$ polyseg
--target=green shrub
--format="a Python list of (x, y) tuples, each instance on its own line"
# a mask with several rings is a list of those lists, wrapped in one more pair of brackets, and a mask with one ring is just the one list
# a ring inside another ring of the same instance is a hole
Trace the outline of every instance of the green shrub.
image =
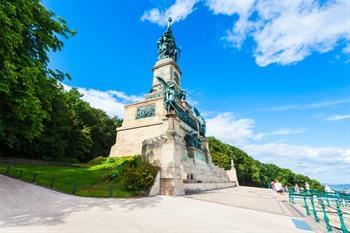
[(121, 176), (123, 172), (124, 163), (126, 163), (125, 160), (122, 164), (118, 164), (113, 170), (109, 175), (108, 173), (108, 178), (111, 180), (121, 177)]
[(116, 166), (114, 170), (109, 174), (109, 179), (120, 179), (122, 182), (126, 190), (136, 192), (143, 195), (147, 194), (154, 183), (159, 168), (153, 165), (148, 161), (140, 156), (136, 156), (131, 159), (125, 161), (121, 164)]
[(86, 164), (90, 165), (96, 165), (105, 163), (108, 159), (109, 158), (105, 157), (100, 156), (98, 157), (97, 157), (91, 160)]

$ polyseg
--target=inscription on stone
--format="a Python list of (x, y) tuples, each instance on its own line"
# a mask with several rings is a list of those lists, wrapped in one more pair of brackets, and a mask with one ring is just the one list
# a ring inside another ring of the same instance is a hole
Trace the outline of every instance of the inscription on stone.
[(144, 118), (151, 117), (155, 116), (155, 105), (147, 105), (149, 106), (145, 106), (137, 108), (136, 113), (136, 119), (140, 119)]

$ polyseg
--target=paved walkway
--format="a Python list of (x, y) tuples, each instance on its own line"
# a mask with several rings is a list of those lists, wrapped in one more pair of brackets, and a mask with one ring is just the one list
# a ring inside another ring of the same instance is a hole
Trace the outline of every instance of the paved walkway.
[[(288, 209), (288, 203), (281, 202), (278, 197), (275, 193), (268, 189), (248, 187), (240, 186), (241, 187), (227, 189), (215, 190), (194, 195), (189, 197), (198, 200), (206, 201), (220, 204), (254, 210), (283, 215), (290, 216), (294, 216), (289, 207)], [(287, 200), (286, 195), (281, 200), (286, 201)]]
[[(203, 194), (181, 197), (171, 197), (159, 196), (150, 198), (128, 199), (105, 199), (76, 197), (60, 193), (0, 175), (0, 233), (7, 233), (57, 233), (64, 233), (68, 232), (75, 233), (122, 232), (133, 233), (140, 232), (145, 233), (152, 232), (167, 233), (174, 232), (178, 233), (193, 232), (199, 233), (210, 232), (226, 233), (231, 232), (267, 232), (272, 233), (293, 232), (311, 232), (307, 230), (301, 230), (303, 223), (300, 219), (288, 216), (281, 209), (279, 214), (271, 213), (279, 208), (277, 207), (267, 209), (273, 209), (270, 213), (262, 212), (269, 206), (252, 201), (244, 206), (233, 202), (239, 189), (224, 189)], [(262, 202), (271, 201), (268, 197), (275, 198), (266, 190), (262, 190), (261, 195), (267, 198), (259, 201)], [(238, 188), (244, 191), (259, 196), (258, 189)], [(253, 210), (255, 204), (260, 211)], [(241, 208), (247, 206), (251, 209)], [(240, 205), (240, 208), (233, 206)]]

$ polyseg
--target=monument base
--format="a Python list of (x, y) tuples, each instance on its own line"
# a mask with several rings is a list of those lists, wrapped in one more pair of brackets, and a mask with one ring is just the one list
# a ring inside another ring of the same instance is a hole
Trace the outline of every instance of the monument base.
[(160, 174), (160, 185), (159, 194), (164, 195), (183, 195), (189, 192), (211, 190), (217, 188), (232, 187), (236, 186), (236, 183), (231, 181), (224, 169), (218, 167), (212, 163), (209, 148), (208, 142), (206, 138), (202, 138), (202, 148), (200, 149), (192, 146), (188, 146), (183, 136), (180, 135), (186, 135), (187, 131), (185, 131), (184, 126), (174, 113), (170, 113), (166, 115), (168, 120), (167, 119), (168, 128), (166, 132), (163, 136), (152, 138), (143, 141), (143, 146), (142, 155), (152, 163), (159, 164), (161, 169)]
[(197, 193), (202, 191), (206, 191), (218, 189), (229, 188), (233, 187), (237, 187), (237, 184), (234, 182), (228, 182), (230, 183), (224, 182), (226, 183), (190, 183), (184, 184), (185, 195), (186, 194)]
[(184, 195), (185, 193), (184, 185), (182, 179), (174, 178), (161, 178), (160, 183), (160, 195), (168, 195), (173, 196)]

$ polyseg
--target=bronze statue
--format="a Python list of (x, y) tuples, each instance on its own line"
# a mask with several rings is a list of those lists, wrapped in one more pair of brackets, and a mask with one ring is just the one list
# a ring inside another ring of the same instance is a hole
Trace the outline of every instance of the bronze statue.
[(177, 62), (180, 52), (180, 50), (176, 45), (175, 39), (172, 32), (171, 24), (172, 20), (169, 16), (167, 29), (159, 39), (157, 43), (158, 51), (158, 60), (165, 58), (171, 58), (176, 62)]
[(201, 136), (205, 136), (206, 132), (206, 122), (204, 118), (200, 113), (197, 108), (194, 107), (193, 110), (195, 115), (198, 120), (199, 124), (199, 131)]
[(161, 77), (157, 77), (157, 79), (160, 83), (162, 85), (164, 96), (164, 106), (168, 113), (171, 110), (176, 110), (176, 100), (178, 96), (178, 93), (175, 87), (175, 83), (172, 81), (165, 82)]

